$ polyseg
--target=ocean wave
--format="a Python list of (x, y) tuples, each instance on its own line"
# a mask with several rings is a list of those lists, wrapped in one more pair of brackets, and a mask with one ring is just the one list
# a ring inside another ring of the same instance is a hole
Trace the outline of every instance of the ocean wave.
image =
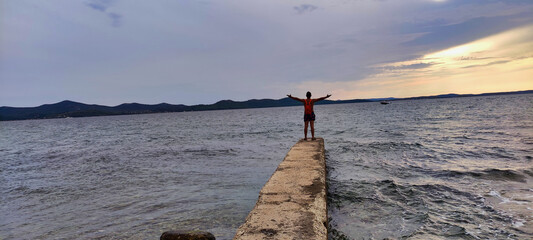
[(379, 150), (384, 152), (394, 150), (419, 150), (424, 148), (423, 144), (416, 142), (412, 143), (406, 142), (394, 142), (390, 141), (386, 142), (374, 141), (373, 142), (365, 143), (354, 142), (346, 143), (339, 144), (336, 148), (330, 151), (335, 151), (341, 154), (348, 153), (360, 152), (371, 151)]
[[(342, 235), (359, 238), (406, 238), (422, 239), (443, 238), (478, 239), (508, 237), (515, 238), (517, 234), (504, 230), (499, 230), (502, 226), (510, 224), (520, 225), (520, 221), (501, 213), (485, 203), (484, 197), (472, 192), (466, 192), (452, 186), (443, 184), (413, 184), (388, 179), (377, 181), (340, 181), (331, 180), (328, 198), (328, 207), (332, 217), (331, 226), (333, 234), (329, 235), (333, 239), (342, 239)], [(483, 172), (490, 174), (498, 171), (489, 169)]]
[[(527, 177), (520, 173), (520, 172), (508, 169), (497, 169), (492, 168), (479, 171), (468, 171), (446, 170), (437, 172), (434, 176), (441, 177), (461, 177), (466, 176), (488, 180), (501, 181), (512, 181), (525, 183)], [(525, 170), (524, 169), (523, 173), (529, 174), (529, 171)]]
[(527, 169), (523, 170), (523, 172), (531, 177), (533, 177), (533, 168), (529, 168), (531, 169)]
[[(356, 181), (348, 183), (338, 182), (334, 181), (330, 184), (331, 188), (328, 194), (328, 207), (332, 213), (333, 217), (331, 222), (332, 232), (331, 238), (335, 239), (346, 234), (350, 236), (372, 236), (377, 239), (388, 238), (394, 238), (404, 236), (409, 236), (422, 226), (426, 220), (428, 211), (428, 207), (417, 192), (412, 186), (399, 184), (392, 180), (382, 180), (380, 181)], [(338, 220), (343, 221), (342, 215), (349, 212), (349, 216), (355, 216), (347, 221), (350, 222), (348, 230), (337, 225)]]
[(401, 150), (414, 149), (418, 149), (424, 146), (420, 143), (414, 142), (416, 143), (402, 142), (372, 142), (367, 145), (368, 147), (376, 149), (386, 149), (384, 150), (391, 149), (397, 149)]
[(183, 153), (194, 154), (192, 155), (210, 156), (229, 155), (236, 155), (236, 151), (233, 149), (208, 149), (204, 148), (198, 149), (190, 148), (182, 151)]
[(519, 140), (521, 141), (521, 142), (525, 144), (532, 145), (533, 145), (533, 137), (525, 137)]

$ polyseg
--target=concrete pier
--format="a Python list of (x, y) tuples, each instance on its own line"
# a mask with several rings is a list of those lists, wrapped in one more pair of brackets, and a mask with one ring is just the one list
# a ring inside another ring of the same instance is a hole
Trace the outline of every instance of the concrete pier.
[(233, 240), (264, 239), (327, 239), (326, 174), (324, 140), (318, 137), (315, 141), (307, 141), (301, 140), (293, 146), (260, 192), (256, 205), (246, 218), (246, 222), (240, 226)]

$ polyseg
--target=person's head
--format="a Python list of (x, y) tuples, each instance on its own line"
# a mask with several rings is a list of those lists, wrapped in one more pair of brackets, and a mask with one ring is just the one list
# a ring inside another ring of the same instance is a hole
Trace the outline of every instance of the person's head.
[(308, 99), (311, 98), (311, 92), (308, 91), (306, 94), (306, 96)]

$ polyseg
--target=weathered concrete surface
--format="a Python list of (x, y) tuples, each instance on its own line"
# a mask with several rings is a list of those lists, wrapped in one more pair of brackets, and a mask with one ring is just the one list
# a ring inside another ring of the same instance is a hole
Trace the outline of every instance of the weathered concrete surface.
[(169, 231), (165, 232), (161, 235), (160, 240), (216, 240), (214, 235), (208, 232), (196, 231)]
[(326, 173), (324, 141), (321, 137), (314, 141), (305, 141), (301, 140), (293, 146), (283, 161), (260, 192), (258, 200), (254, 208), (247, 217), (245, 222), (238, 230), (233, 240), (262, 239), (281, 239), (285, 240), (292, 239), (327, 239)]

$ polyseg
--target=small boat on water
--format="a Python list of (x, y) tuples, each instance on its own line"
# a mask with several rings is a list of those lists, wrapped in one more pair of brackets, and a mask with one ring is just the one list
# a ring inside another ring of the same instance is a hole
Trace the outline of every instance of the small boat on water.
[(384, 105), (389, 104), (391, 103), (388, 101), (380, 101), (380, 103)]

